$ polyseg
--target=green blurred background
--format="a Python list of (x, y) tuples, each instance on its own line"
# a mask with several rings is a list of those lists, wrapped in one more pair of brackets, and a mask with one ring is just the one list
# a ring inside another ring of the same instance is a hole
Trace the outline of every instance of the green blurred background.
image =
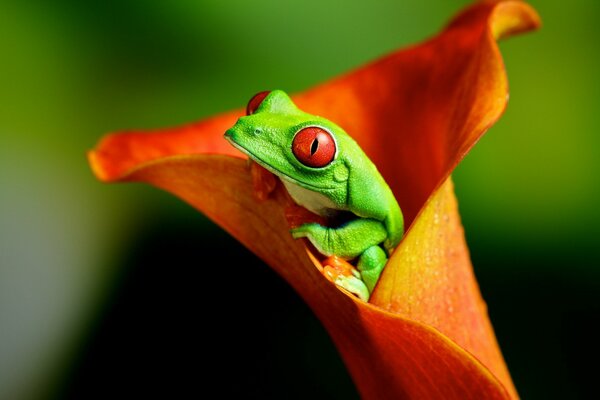
[[(154, 128), (177, 125), (245, 104), (251, 94), (269, 87), (298, 91), (435, 33), (468, 1), (428, 0), (362, 2), (325, 0), (281, 1), (196, 1), (146, 2), (129, 0), (93, 2), (0, 0), (0, 400), (84, 398), (190, 394), (196, 398), (214, 387), (225, 395), (301, 398), (306, 397), (357, 398), (356, 392), (327, 334), (297, 295), (263, 263), (191, 207), (166, 193), (138, 184), (105, 186), (94, 180), (84, 154), (106, 132), (128, 128)], [(599, 2), (595, 0), (531, 0), (543, 18), (542, 30), (501, 42), (512, 90), (508, 110), (455, 171), (456, 190), (477, 276), (507, 362), (521, 396), (526, 399), (590, 398), (595, 390), (599, 310), (600, 164), (600, 103)], [(213, 250), (226, 256), (217, 266), (206, 259)]]

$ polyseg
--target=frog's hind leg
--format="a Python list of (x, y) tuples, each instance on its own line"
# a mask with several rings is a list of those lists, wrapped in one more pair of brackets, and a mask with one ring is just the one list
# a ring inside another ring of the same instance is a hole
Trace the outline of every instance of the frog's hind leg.
[(362, 279), (367, 287), (370, 294), (371, 294), (387, 261), (387, 256), (384, 250), (379, 245), (375, 245), (370, 247), (361, 254), (358, 261), (357, 268), (359, 270)]

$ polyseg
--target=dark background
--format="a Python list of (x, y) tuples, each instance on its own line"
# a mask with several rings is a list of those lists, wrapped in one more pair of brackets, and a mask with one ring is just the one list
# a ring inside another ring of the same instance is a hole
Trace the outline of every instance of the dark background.
[[(367, 2), (316, 0), (298, 2), (196, 1), (146, 2), (129, 0), (96, 2), (0, 0), (0, 399), (69, 399), (144, 396), (199, 397), (216, 389), (224, 395), (270, 398), (357, 398), (356, 392), (326, 332), (297, 295), (263, 263), (191, 207), (166, 193), (138, 184), (103, 186), (93, 178), (84, 155), (105, 132), (130, 128), (154, 128), (177, 125), (245, 104), (251, 95), (266, 88), (281, 88), (289, 92), (301, 90), (401, 47), (418, 42), (436, 33), (467, 1), (428, 0)], [(502, 349), (520, 395), (525, 399), (592, 398), (597, 375), (599, 308), (599, 154), (600, 54), (598, 50), (600, 3), (593, 1), (532, 1), (545, 23), (540, 31), (501, 42), (512, 91), (508, 110), (455, 171), (456, 191), (475, 270)]]

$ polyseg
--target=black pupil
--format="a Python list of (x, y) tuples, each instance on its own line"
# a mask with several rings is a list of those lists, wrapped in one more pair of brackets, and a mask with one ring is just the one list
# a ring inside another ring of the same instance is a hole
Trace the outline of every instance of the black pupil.
[(317, 138), (315, 138), (312, 143), (311, 146), (311, 156), (315, 154), (318, 149), (319, 143)]

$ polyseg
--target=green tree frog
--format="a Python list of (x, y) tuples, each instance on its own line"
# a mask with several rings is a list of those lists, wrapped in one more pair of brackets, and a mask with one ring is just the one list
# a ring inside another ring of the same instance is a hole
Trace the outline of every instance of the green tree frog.
[(374, 165), (354, 140), (341, 128), (327, 119), (304, 112), (298, 108), (283, 90), (257, 93), (248, 103), (247, 115), (239, 118), (235, 125), (225, 133), (225, 138), (235, 147), (247, 155), (258, 164), (279, 177), (293, 200), (299, 205), (320, 216), (331, 217), (344, 213), (351, 216), (338, 226), (324, 226), (317, 223), (306, 223), (290, 231), (294, 238), (307, 238), (319, 252), (326, 256), (334, 255), (346, 260), (356, 260), (356, 270), (354, 274), (337, 276), (335, 283), (367, 302), (375, 286), (391, 252), (403, 236), (403, 215), (394, 195)]

